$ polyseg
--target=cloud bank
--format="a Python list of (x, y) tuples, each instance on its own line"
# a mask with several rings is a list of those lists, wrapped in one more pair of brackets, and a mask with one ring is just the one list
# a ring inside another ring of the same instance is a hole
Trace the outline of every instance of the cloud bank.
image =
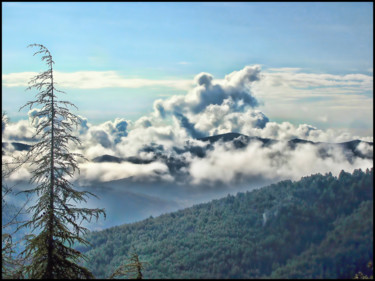
[[(70, 147), (72, 151), (81, 153), (90, 159), (106, 154), (125, 159), (122, 163), (100, 163), (84, 162), (80, 163), (81, 173), (76, 179), (83, 181), (107, 181), (130, 177), (140, 181), (160, 180), (193, 185), (240, 184), (260, 177), (268, 180), (297, 179), (308, 174), (330, 172), (337, 174), (343, 169), (349, 171), (358, 168), (365, 169), (372, 166), (372, 160), (355, 156), (348, 157), (341, 147), (328, 148), (325, 157), (321, 156), (321, 146), (307, 143), (300, 143), (293, 149), (286, 142), (296, 138), (317, 142), (328, 142), (335, 143), (360, 139), (372, 142), (372, 136), (361, 138), (342, 130), (327, 129), (323, 130), (308, 124), (294, 125), (287, 121), (279, 123), (271, 120), (260, 108), (265, 100), (281, 94), (286, 99), (295, 99), (307, 96), (338, 95), (344, 99), (354, 94), (360, 88), (365, 91), (372, 91), (372, 77), (359, 74), (346, 75), (312, 74), (300, 73), (300, 69), (270, 69), (263, 74), (260, 65), (252, 65), (231, 73), (220, 79), (215, 79), (210, 73), (201, 73), (195, 76), (194, 81), (184, 81), (185, 85), (194, 85), (183, 95), (175, 95), (168, 98), (155, 100), (152, 113), (135, 121), (120, 118), (95, 125), (82, 116), (81, 123), (74, 133), (82, 140), (82, 146)], [(223, 133), (236, 132), (252, 137), (275, 139), (280, 142), (264, 147), (260, 142), (254, 141), (242, 149), (235, 148), (232, 143), (217, 142), (207, 150), (207, 143), (196, 139)], [(77, 74), (78, 80), (69, 78), (64, 86), (71, 87), (87, 78), (87, 87), (106, 87), (112, 84), (121, 87), (127, 84), (115, 72), (105, 72), (100, 79), (92, 73), (86, 77), (84, 73)], [(30, 142), (34, 131), (31, 121), (23, 120), (7, 125), (3, 136), (4, 140)], [(358, 147), (363, 153), (372, 157), (373, 153), (372, 146), (363, 143)], [(16, 83), (15, 76), (9, 75), (5, 77), (5, 85), (10, 87)], [(338, 86), (345, 88), (348, 94), (342, 96)], [(130, 162), (131, 157), (141, 159), (141, 163)], [(95, 76), (100, 84), (94, 84)], [(33, 111), (29, 111), (29, 117), (33, 117)], [(273, 92), (265, 91), (274, 88)]]

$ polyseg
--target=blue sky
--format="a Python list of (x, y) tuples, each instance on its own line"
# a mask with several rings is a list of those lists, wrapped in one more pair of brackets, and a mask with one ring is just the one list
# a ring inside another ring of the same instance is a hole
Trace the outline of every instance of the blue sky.
[[(155, 77), (194, 75), (198, 72), (206, 71), (216, 75), (223, 75), (246, 64), (260, 63), (274, 67), (306, 67), (320, 71), (331, 71), (348, 73), (354, 70), (365, 71), (372, 66), (372, 3), (198, 3), (86, 3), (37, 3), (3, 3), (3, 54), (3, 72), (12, 72), (31, 71), (35, 69), (35, 61), (24, 48), (30, 42), (40, 42), (52, 49), (59, 68), (65, 71), (92, 70), (117, 70), (129, 75), (151, 75)], [(21, 62), (15, 63), (14, 58), (19, 58)], [(181, 62), (189, 63), (181, 67)]]
[[(240, 70), (247, 65), (260, 64), (264, 73), (276, 69), (294, 68), (305, 74), (324, 74), (335, 75), (360, 74), (373, 77), (373, 6), (372, 2), (292, 3), (243, 2), (193, 3), (144, 3), (90, 2), (74, 3), (2, 2), (2, 38), (3, 108), (14, 121), (27, 116), (27, 111), (17, 112), (19, 107), (30, 99), (30, 93), (24, 91), (24, 85), (5, 85), (6, 75), (29, 72), (38, 72), (44, 69), (40, 59), (32, 56), (33, 50), (25, 47), (32, 43), (40, 43), (50, 49), (56, 63), (55, 70), (64, 73), (111, 71), (121, 78), (184, 82), (191, 80), (200, 72), (207, 72), (219, 79), (232, 72)], [(69, 99), (80, 108), (80, 114), (88, 117), (91, 122), (99, 122), (120, 117), (134, 120), (152, 111), (152, 105), (155, 99), (185, 94), (186, 88), (153, 83), (147, 86), (104, 86), (83, 89), (75, 86), (68, 87)], [(373, 98), (372, 88), (356, 88), (357, 101), (367, 104), (367, 108), (356, 111), (352, 120), (340, 121), (348, 112), (338, 109), (328, 117), (329, 122), (312, 117), (317, 115), (324, 117), (325, 101), (332, 107), (336, 101), (328, 96), (296, 98), (282, 108), (276, 107), (287, 100), (281, 96), (263, 95), (267, 116), (277, 121), (285, 120), (296, 123), (307, 122), (327, 128), (331, 125), (338, 128), (355, 128), (360, 122), (365, 130), (358, 133), (372, 133), (372, 108), (368, 104)], [(318, 105), (316, 114), (302, 116), (299, 108), (310, 105)], [(353, 94), (353, 89), (349, 89), (348, 94)]]

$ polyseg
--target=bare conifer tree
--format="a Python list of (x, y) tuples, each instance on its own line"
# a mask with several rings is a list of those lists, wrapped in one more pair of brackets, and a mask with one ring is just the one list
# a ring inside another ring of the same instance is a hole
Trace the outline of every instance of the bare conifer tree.
[(79, 118), (68, 110), (68, 106), (74, 106), (71, 102), (58, 100), (56, 92), (65, 93), (55, 88), (53, 66), (54, 62), (49, 51), (45, 46), (38, 44), (29, 45), (40, 49), (33, 54), (42, 54), (42, 61), (46, 62), (48, 69), (32, 78), (29, 83), (28, 90), (34, 88), (38, 91), (35, 101), (31, 101), (25, 104), (20, 110), (25, 107), (31, 108), (36, 105), (41, 107), (34, 116), (36, 123), (36, 132), (34, 137), (39, 136), (39, 141), (32, 146), (29, 152), (32, 158), (31, 165), (35, 167), (29, 183), (36, 184), (35, 188), (24, 191), (38, 196), (36, 203), (27, 210), (32, 214), (31, 220), (24, 225), (40, 232), (28, 239), (24, 253), (31, 256), (31, 263), (26, 270), (28, 278), (66, 279), (77, 278), (94, 278), (90, 271), (78, 264), (81, 258), (85, 258), (83, 254), (73, 248), (74, 243), (82, 243), (87, 245), (89, 243), (81, 237), (88, 230), (80, 224), (84, 221), (90, 222), (93, 217), (97, 219), (101, 213), (105, 216), (104, 209), (97, 209), (79, 208), (72, 204), (86, 202), (86, 198), (90, 195), (96, 196), (90, 192), (75, 190), (68, 178), (72, 177), (75, 172), (79, 170), (76, 157), (84, 157), (80, 154), (71, 153), (68, 148), (69, 141), (80, 145), (79, 139), (72, 134), (73, 127), (79, 124)]

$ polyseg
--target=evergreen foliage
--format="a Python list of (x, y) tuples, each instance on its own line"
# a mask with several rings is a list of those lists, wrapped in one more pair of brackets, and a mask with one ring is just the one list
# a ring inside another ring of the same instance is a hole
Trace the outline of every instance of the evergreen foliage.
[[(24, 238), (14, 239), (18, 236), (17, 230), (22, 221), (19, 220), (24, 213), (24, 208), (28, 203), (30, 198), (26, 198), (24, 204), (20, 207), (16, 207), (15, 205), (7, 203), (7, 197), (14, 194), (14, 186), (10, 186), (4, 181), (11, 176), (10, 175), (18, 170), (23, 164), (27, 162), (27, 158), (11, 156), (11, 161), (2, 159), (2, 278), (7, 279), (18, 279), (24, 277), (25, 263), (27, 262), (27, 258), (20, 255), (16, 251), (19, 246), (24, 240)], [(2, 114), (2, 133), (4, 130), (9, 121), (4, 111)], [(2, 151), (2, 157), (6, 154)]]
[(367, 266), (368, 266), (368, 267), (371, 271), (371, 275), (367, 275), (361, 272), (358, 272), (354, 277), (354, 279), (373, 279), (373, 266), (372, 261), (370, 261)]
[(83, 245), (78, 248), (91, 259), (87, 265), (97, 277), (104, 277), (120, 265), (132, 245), (137, 248), (138, 253), (150, 264), (143, 272), (145, 278), (352, 278), (360, 271), (366, 274), (366, 265), (369, 260), (373, 260), (373, 169), (364, 171), (355, 169), (352, 174), (342, 171), (337, 178), (330, 173), (312, 175), (295, 182), (285, 181), (245, 193), (240, 193), (182, 210), (137, 222), (87, 234), (87, 239), (93, 246), (89, 247)]
[(141, 279), (143, 278), (142, 269), (144, 268), (145, 262), (140, 262), (139, 259), (138, 255), (135, 251), (134, 248), (131, 253), (131, 257), (128, 259), (128, 263), (122, 265), (118, 267), (115, 271), (109, 278), (110, 279), (119, 278), (124, 279), (122, 278), (131, 279)]
[(23, 253), (31, 258), (31, 263), (26, 267), (27, 278), (46, 278), (50, 279), (71, 278), (93, 278), (92, 273), (78, 263), (83, 256), (81, 252), (73, 248), (73, 244), (77, 242), (87, 244), (86, 240), (81, 237), (88, 230), (80, 224), (84, 221), (90, 221), (94, 216), (97, 220), (100, 214), (105, 214), (103, 209), (78, 208), (72, 203), (86, 202), (86, 198), (92, 194), (88, 192), (75, 190), (68, 178), (73, 176), (74, 172), (79, 171), (76, 158), (83, 155), (71, 153), (68, 148), (69, 141), (80, 145), (79, 139), (71, 133), (74, 126), (80, 122), (78, 117), (69, 111), (68, 106), (74, 106), (71, 102), (58, 100), (57, 92), (64, 93), (55, 88), (53, 68), (54, 61), (49, 51), (45, 46), (38, 44), (33, 44), (29, 46), (39, 48), (33, 55), (40, 54), (47, 65), (47, 70), (33, 77), (29, 83), (28, 90), (35, 88), (38, 92), (35, 100), (27, 103), (22, 107), (42, 106), (33, 117), (33, 122), (37, 128), (34, 137), (38, 137), (39, 141), (32, 145), (28, 154), (31, 160), (31, 164), (34, 168), (30, 182), (37, 185), (33, 188), (23, 192), (30, 194), (37, 194), (36, 204), (27, 209), (32, 215), (31, 220), (23, 225), (39, 231), (39, 234), (28, 237), (26, 248)]

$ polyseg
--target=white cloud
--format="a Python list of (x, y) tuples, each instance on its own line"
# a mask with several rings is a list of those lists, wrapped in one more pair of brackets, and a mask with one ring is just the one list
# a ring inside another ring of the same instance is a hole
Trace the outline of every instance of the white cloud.
[(269, 147), (261, 147), (260, 142), (253, 142), (244, 150), (235, 150), (227, 145), (222, 143), (215, 144), (215, 149), (209, 152), (205, 158), (197, 158), (192, 161), (189, 169), (194, 184), (222, 182), (229, 184), (261, 177), (265, 179), (277, 181), (285, 179), (289, 179), (296, 180), (304, 176), (316, 173), (323, 173), (331, 172), (337, 176), (341, 170), (351, 171), (359, 168), (364, 169), (372, 167), (372, 159), (366, 159), (356, 158), (353, 163), (350, 163), (340, 148), (332, 148), (329, 152), (329, 156), (325, 158), (319, 157), (319, 146), (315, 146), (308, 144), (300, 144), (293, 150), (288, 147), (286, 142), (279, 142)]
[(39, 73), (33, 72), (22, 72), (20, 73), (14, 73), (6, 74), (2, 74), (2, 82), (3, 86), (8, 87), (27, 87), (29, 82), (31, 78), (38, 74)]
[[(55, 79), (58, 84), (65, 88), (88, 89), (113, 88), (137, 88), (155, 86), (169, 87), (181, 90), (186, 90), (190, 88), (192, 84), (192, 80), (175, 79), (177, 80), (157, 80), (138, 78), (127, 78), (122, 76), (115, 71), (81, 71), (70, 73), (55, 71)], [(27, 87), (30, 79), (39, 73), (33, 72), (23, 72), (19, 73), (2, 74), (3, 86), (8, 87)]]
[[(355, 120), (363, 120), (368, 126), (367, 134), (372, 134), (371, 130), (373, 122), (373, 77), (369, 75), (359, 74), (336, 75), (328, 74), (304, 73), (303, 70), (293, 71), (284, 71), (277, 69), (262, 72), (260, 80), (253, 83), (251, 88), (253, 93), (260, 100), (265, 102), (259, 106), (264, 114), (271, 120), (289, 120), (295, 123), (299, 122), (308, 123), (325, 127), (329, 126), (339, 128), (356, 129), (352, 122)], [(322, 116), (325, 116), (329, 122), (325, 122)]]
[(6, 126), (4, 131), (2, 135), (2, 140), (5, 141), (16, 141), (30, 142), (35, 133), (35, 128), (31, 125), (31, 121), (27, 120), (21, 120), (17, 122), (9, 122)]
[(105, 181), (116, 180), (131, 177), (138, 179), (150, 177), (161, 178), (165, 180), (172, 180), (168, 173), (168, 167), (163, 163), (158, 162), (154, 162), (149, 164), (135, 164), (127, 162), (123, 162), (121, 163), (84, 163), (80, 165), (80, 174), (78, 179), (82, 183), (89, 183), (93, 181)]
[[(250, 87), (253, 82), (259, 80), (260, 69), (259, 65), (245, 67), (239, 71), (235, 71), (225, 76), (225, 78), (220, 80), (216, 79), (209, 73), (200, 73), (194, 77), (195, 87), (188, 91), (185, 96), (173, 96), (165, 100), (159, 99), (154, 102), (155, 115), (164, 118), (168, 115), (172, 115), (179, 122), (181, 127), (185, 129), (188, 134), (193, 137), (206, 136), (211, 128), (217, 125), (218, 117), (214, 114), (227, 114), (237, 112), (243, 112), (248, 109), (258, 106), (258, 101), (252, 93)], [(211, 119), (212, 123), (208, 123)], [(202, 129), (207, 131), (200, 131)]]
[(322, 74), (282, 71), (277, 72), (263, 72), (260, 80), (253, 85), (252, 90), (258, 95), (268, 99), (271, 98), (278, 100), (291, 99), (295, 100), (312, 97), (323, 97), (332, 99), (332, 98), (345, 100), (348, 96), (345, 94), (353, 94), (348, 97), (361, 94), (366, 91), (373, 91), (373, 77), (369, 75), (359, 74), (336, 75), (328, 74)]
[(356, 150), (358, 151), (364, 155), (366, 155), (368, 157), (373, 157), (373, 146), (370, 145), (364, 142), (362, 142), (357, 146)]
[[(363, 91), (372, 90), (372, 77), (360, 74), (340, 75), (302, 73), (302, 69), (271, 69), (272, 72), (261, 73), (260, 65), (254, 65), (230, 73), (222, 79), (215, 79), (210, 73), (200, 73), (191, 81), (185, 81), (186, 85), (195, 85), (184, 95), (174, 95), (166, 99), (159, 99), (154, 102), (154, 111), (147, 116), (143, 116), (134, 122), (121, 118), (95, 125), (90, 123), (83, 117), (80, 125), (74, 133), (82, 140), (82, 147), (71, 146), (72, 151), (81, 153), (90, 160), (105, 154), (121, 157), (139, 156), (143, 159), (153, 159), (157, 153), (164, 153), (164, 157), (172, 157), (190, 164), (180, 170), (189, 174), (193, 183), (221, 181), (227, 183), (245, 178), (261, 176), (267, 179), (297, 178), (311, 173), (332, 171), (337, 173), (342, 169), (366, 168), (372, 166), (372, 161), (357, 158), (351, 163), (345, 158), (341, 150), (333, 150), (330, 157), (323, 159), (319, 157), (317, 148), (310, 145), (299, 145), (296, 150), (289, 149), (284, 142), (265, 148), (254, 142), (244, 150), (237, 150), (227, 144), (217, 143), (205, 158), (200, 158), (187, 151), (182, 154), (176, 153), (175, 148), (184, 149), (188, 140), (198, 146), (203, 144), (192, 140), (196, 137), (232, 132), (284, 141), (297, 138), (318, 142), (341, 142), (357, 139), (372, 140), (371, 136), (361, 137), (355, 136), (346, 130), (332, 129), (323, 129), (304, 123), (295, 125), (287, 121), (275, 123), (261, 107), (261, 98), (274, 104), (275, 112), (290, 111), (297, 107), (300, 116), (313, 115), (315, 119), (325, 123), (332, 122), (334, 110), (339, 110), (349, 118), (372, 110), (372, 98), (361, 94)], [(172, 180), (167, 165), (161, 162), (140, 165), (127, 162), (121, 163), (100, 163), (80, 162), (81, 172), (80, 179), (87, 181), (92, 180), (106, 181), (128, 177), (153, 178), (161, 177), (167, 180)], [(70, 86), (87, 83), (94, 87), (102, 87), (110, 85), (124, 86), (129, 80), (123, 80), (116, 72), (76, 72), (77, 77), (59, 76), (71, 82)], [(5, 140), (26, 140), (32, 136), (34, 129), (28, 120), (22, 120), (15, 123), (9, 123), (4, 132)], [(300, 104), (290, 107), (291, 101), (313, 97), (329, 97), (330, 104), (324, 108), (327, 98), (310, 104)], [(372, 154), (371, 147), (364, 145), (358, 148), (364, 154)], [(143, 151), (146, 146), (160, 147), (160, 151)], [(12, 85), (19, 82), (8, 77), (4, 80)], [(29, 113), (30, 117), (36, 113), (32, 109)], [(133, 86), (145, 85), (138, 81)], [(150, 84), (156, 81), (147, 80)], [(27, 175), (24, 170), (23, 177)], [(267, 105), (267, 109), (273, 108)]]

